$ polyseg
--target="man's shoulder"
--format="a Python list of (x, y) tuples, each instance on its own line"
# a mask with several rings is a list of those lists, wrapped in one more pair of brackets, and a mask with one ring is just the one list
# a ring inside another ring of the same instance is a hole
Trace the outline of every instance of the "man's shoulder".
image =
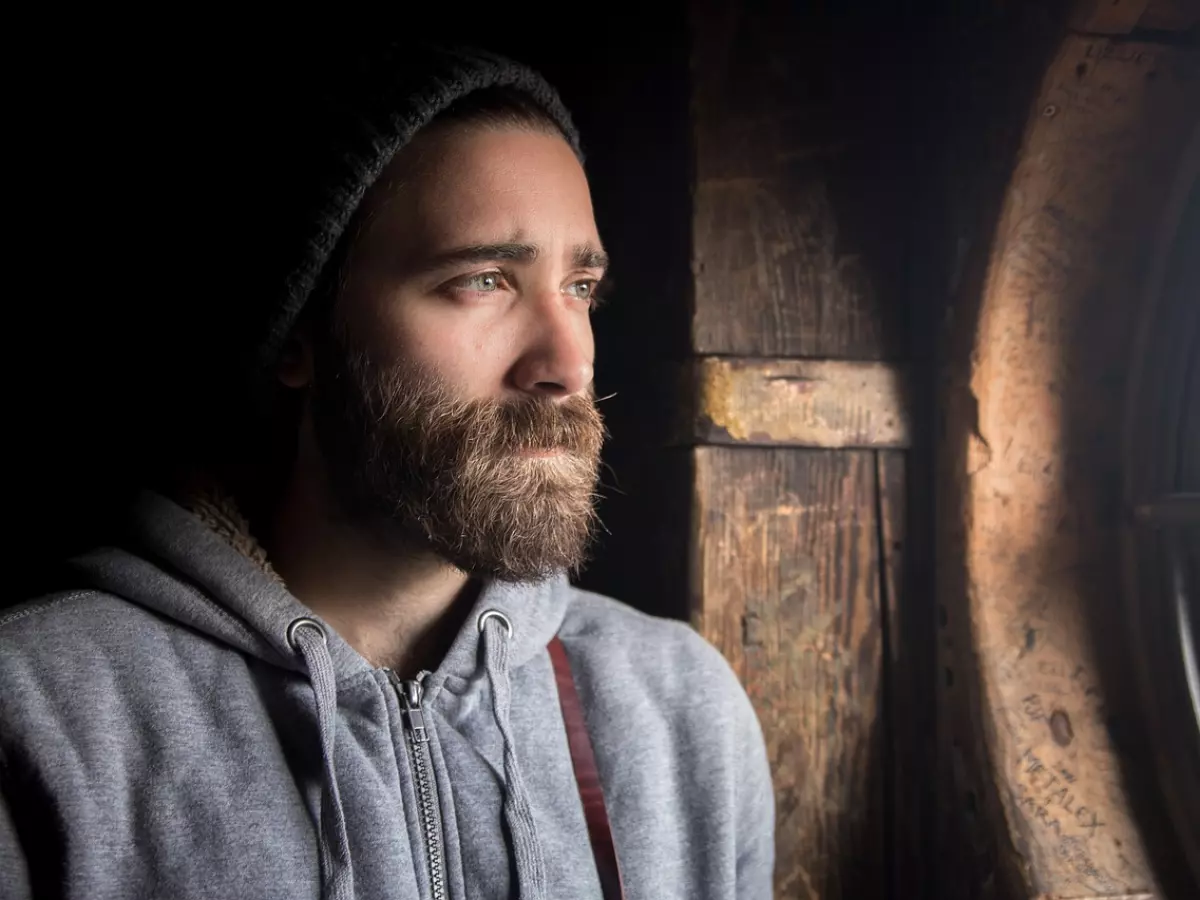
[[(770, 837), (770, 772), (761, 728), (750, 699), (733, 667), (712, 644), (685, 622), (649, 615), (608, 597), (575, 590), (560, 635), (571, 664), (571, 672), (584, 705), (593, 742), (602, 758), (613, 760), (607, 774), (617, 796), (662, 796), (665, 802), (677, 802), (691, 817), (733, 821), (744, 814)], [(735, 813), (726, 807), (732, 797), (742, 811)], [(712, 790), (721, 785), (737, 785), (733, 790)]]
[(573, 587), (571, 591), (571, 598), (559, 636), (566, 642), (592, 642), (628, 647), (633, 654), (652, 646), (662, 653), (704, 657), (717, 652), (687, 622), (650, 614), (609, 596)]
[(0, 612), (0, 730), (4, 731), (5, 745), (24, 747), (24, 751), (54, 758), (56, 741), (70, 747), (70, 741), (97, 722), (111, 721), (110, 714), (129, 693), (122, 688), (134, 682), (147, 683), (153, 674), (154, 641), (147, 641), (149, 613), (115, 595), (88, 589), (50, 593)]
[(711, 698), (724, 697), (744, 702), (745, 694), (740, 682), (727, 660), (718, 650), (686, 622), (648, 614), (610, 597), (573, 587), (572, 599), (559, 635), (572, 658), (573, 668), (581, 665), (607, 680), (632, 681), (662, 697), (695, 692), (699, 684)]
[(97, 667), (111, 668), (114, 662), (131, 662), (148, 647), (152, 653), (155, 642), (151, 634), (164, 632), (167, 623), (154, 613), (117, 595), (94, 589), (78, 589), (49, 593), (0, 612), (0, 681), (88, 677)]
[(126, 625), (143, 614), (139, 608), (120, 597), (94, 589), (79, 589), (51, 592), (22, 602), (12, 607), (0, 611), (0, 645), (12, 651), (32, 640), (38, 645), (44, 646), (56, 638), (75, 636), (83, 637), (89, 632), (94, 633), (97, 626), (106, 627), (112, 624)]

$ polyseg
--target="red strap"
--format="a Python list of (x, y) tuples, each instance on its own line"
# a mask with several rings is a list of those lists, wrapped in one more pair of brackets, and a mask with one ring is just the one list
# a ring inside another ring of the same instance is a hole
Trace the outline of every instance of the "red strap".
[(624, 900), (624, 892), (610, 826), (592, 746), (565, 647), (556, 635), (550, 641), (548, 647), (554, 671), (572, 762), (595, 861), (600, 878), (604, 900)]

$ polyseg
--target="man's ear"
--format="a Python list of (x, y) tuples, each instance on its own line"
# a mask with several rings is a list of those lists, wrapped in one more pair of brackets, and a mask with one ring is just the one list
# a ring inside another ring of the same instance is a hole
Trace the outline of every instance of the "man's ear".
[(305, 331), (295, 330), (288, 339), (283, 348), (276, 369), (278, 380), (285, 386), (291, 388), (303, 388), (309, 386), (313, 379), (313, 353), (311, 337)]

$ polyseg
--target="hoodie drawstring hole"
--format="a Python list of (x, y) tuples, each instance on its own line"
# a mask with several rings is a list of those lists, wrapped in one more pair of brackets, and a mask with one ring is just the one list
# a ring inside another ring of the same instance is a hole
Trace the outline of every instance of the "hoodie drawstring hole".
[(318, 634), (323, 644), (327, 644), (327, 636), (324, 628), (321, 623), (310, 617), (302, 617), (294, 620), (287, 626), (286, 637), (288, 645), (297, 653), (301, 652), (301, 648), (297, 640), (297, 632), (302, 628), (313, 628)]
[(484, 632), (486, 623), (489, 619), (495, 618), (503, 626), (506, 631), (506, 636), (511, 640), (514, 630), (511, 620), (503, 613), (494, 609), (485, 610), (479, 617), (478, 622), (478, 628), (481, 634)]

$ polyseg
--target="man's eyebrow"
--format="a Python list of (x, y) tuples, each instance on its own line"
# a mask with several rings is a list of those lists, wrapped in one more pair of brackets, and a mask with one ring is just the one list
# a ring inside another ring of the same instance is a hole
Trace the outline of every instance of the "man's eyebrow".
[(574, 266), (580, 268), (594, 268), (607, 270), (610, 263), (609, 257), (603, 250), (590, 244), (584, 244), (573, 247), (572, 260)]
[[(496, 261), (533, 262), (541, 254), (538, 245), (519, 242), (499, 242), (497, 243), (466, 245), (435, 254), (420, 268), (431, 271), (441, 270), (456, 265)], [(579, 268), (592, 268), (607, 269), (610, 259), (605, 252), (591, 244), (579, 244), (572, 249), (572, 266)]]

